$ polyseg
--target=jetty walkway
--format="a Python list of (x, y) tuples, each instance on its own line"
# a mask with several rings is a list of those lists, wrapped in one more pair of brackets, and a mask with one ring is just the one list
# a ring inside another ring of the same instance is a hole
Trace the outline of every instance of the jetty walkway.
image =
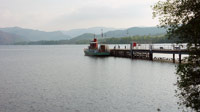
[(181, 63), (182, 61), (182, 55), (185, 54), (189, 54), (189, 50), (188, 52), (186, 45), (181, 45), (177, 46), (173, 45), (150, 45), (146, 46), (142, 45), (134, 47), (131, 45), (133, 44), (131, 44), (129, 49), (122, 49), (114, 47), (114, 49), (110, 49), (110, 56), (118, 57), (122, 57), (134, 59), (143, 59), (150, 60), (154, 61), (152, 60), (157, 60), (157, 58), (153, 58), (154, 53), (165, 54), (172, 54), (172, 58), (167, 60), (171, 60), (174, 64), (176, 61), (175, 54), (178, 54), (178, 62)]

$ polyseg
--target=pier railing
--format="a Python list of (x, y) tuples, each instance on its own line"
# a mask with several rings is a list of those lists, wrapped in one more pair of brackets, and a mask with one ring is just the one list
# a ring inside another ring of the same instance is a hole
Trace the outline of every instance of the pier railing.
[(182, 60), (181, 57), (182, 54), (189, 54), (189, 51), (187, 50), (187, 46), (183, 44), (176, 45), (172, 44), (167, 45), (155, 44), (140, 44), (136, 46), (132, 47), (132, 43), (130, 47), (130, 48), (127, 49), (126, 47), (124, 48), (120, 48), (122, 49), (114, 47), (115, 48), (110, 50), (111, 54), (111, 56), (120, 57), (135, 58), (139, 58), (153, 60), (153, 53), (166, 54), (172, 54), (173, 58), (172, 59), (175, 64), (175, 54), (178, 54), (179, 63), (181, 63)]
[(183, 50), (187, 49), (187, 45), (183, 44), (175, 45), (172, 44), (168, 45), (152, 44), (139, 44), (135, 47), (132, 48), (135, 49), (143, 49), (148, 50), (152, 48), (152, 49), (159, 50), (165, 50), (163, 49), (168, 50)]

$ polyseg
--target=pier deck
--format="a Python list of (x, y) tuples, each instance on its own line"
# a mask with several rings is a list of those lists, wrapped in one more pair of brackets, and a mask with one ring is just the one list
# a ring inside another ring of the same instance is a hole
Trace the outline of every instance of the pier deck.
[(153, 55), (154, 53), (165, 54), (172, 54), (173, 58), (172, 59), (173, 63), (175, 63), (175, 54), (178, 54), (179, 56), (178, 61), (180, 64), (182, 60), (181, 57), (182, 54), (189, 54), (189, 51), (186, 49), (135, 49), (131, 48), (133, 49), (111, 49), (110, 52), (110, 56), (121, 57), (136, 59), (143, 59), (152, 60), (153, 62), (154, 58), (153, 60)]

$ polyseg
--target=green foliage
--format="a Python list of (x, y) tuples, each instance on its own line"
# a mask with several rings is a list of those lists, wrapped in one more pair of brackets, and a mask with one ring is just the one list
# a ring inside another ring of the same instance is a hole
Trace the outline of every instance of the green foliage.
[(177, 96), (181, 99), (181, 102), (179, 102), (180, 106), (183, 105), (185, 105), (188, 109), (188, 107), (193, 109), (194, 110), (198, 112), (200, 111), (200, 59), (200, 49), (194, 49), (196, 50), (192, 50), (190, 55), (188, 59), (188, 63), (184, 64), (182, 64), (178, 65), (177, 70), (178, 77), (177, 84), (179, 91), (175, 91), (177, 92)]
[[(133, 41), (139, 43), (173, 43), (178, 39), (170, 40), (164, 35), (158, 35), (156, 36), (137, 36), (129, 37), (113, 38), (115, 37), (111, 38), (103, 38), (99, 39), (99, 43), (110, 44), (128, 44)], [(66, 44), (89, 44), (91, 39), (86, 39), (82, 40), (78, 39), (70, 39), (72, 40), (67, 40), (51, 41), (42, 41), (26, 42), (20, 42), (14, 44), (23, 45), (49, 45)], [(93, 38), (92, 36), (91, 38)]]
[(40, 41), (33, 41), (29, 42), (23, 41), (25, 42), (19, 42), (13, 44), (15, 45), (54, 45), (65, 44), (69, 44), (69, 40), (63, 40), (53, 41), (55, 40), (47, 41), (44, 40)]
[(155, 4), (153, 8), (154, 12), (153, 13), (154, 17), (159, 16), (160, 26), (166, 28), (168, 28), (168, 36), (172, 38), (173, 37), (177, 37), (188, 42), (189, 43), (200, 43), (200, 37), (199, 39), (200, 31), (199, 33), (200, 23), (200, 1), (198, 0), (167, 0), (166, 2), (162, 1), (162, 2), (160, 1), (156, 4)]
[(177, 40), (173, 39), (175, 40), (170, 40), (164, 35), (160, 35), (156, 36), (139, 36), (125, 37), (117, 38), (111, 37), (113, 38), (107, 38), (99, 39), (100, 44), (101, 43), (108, 44), (128, 44), (133, 41), (139, 43), (173, 43)]
[(177, 68), (177, 77), (178, 75), (177, 84), (178, 89), (177, 91), (177, 95), (180, 99), (180, 103), (179, 101), (180, 106), (185, 105), (186, 107), (198, 112), (200, 111), (200, 29), (200, 0), (168, 0), (166, 1), (160, 1), (156, 4), (153, 7), (154, 12), (153, 13), (154, 17), (159, 17), (160, 25), (160, 26), (168, 29), (167, 32), (168, 37), (171, 38), (177, 37), (178, 38), (182, 41), (186, 41), (188, 44), (188, 50), (190, 50), (190, 53), (188, 59), (188, 63), (184, 64), (179, 64)]

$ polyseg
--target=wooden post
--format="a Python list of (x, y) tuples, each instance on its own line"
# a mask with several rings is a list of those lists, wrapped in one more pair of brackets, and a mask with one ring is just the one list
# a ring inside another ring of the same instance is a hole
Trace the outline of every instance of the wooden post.
[(130, 51), (131, 55), (131, 59), (133, 59), (133, 43), (131, 41), (130, 48), (131, 48)]
[(114, 55), (116, 58), (116, 48), (114, 48)]
[(173, 63), (175, 63), (175, 54), (173, 52)]
[(117, 57), (118, 53), (116, 49), (115, 52), (115, 57)]
[(181, 46), (179, 44), (179, 65), (181, 62)]
[(179, 65), (181, 62), (181, 53), (179, 51)]
[(149, 60), (153, 61), (153, 54), (150, 50), (149, 55)]
[(151, 44), (149, 47), (150, 48), (149, 51), (149, 58), (152, 62), (153, 60), (153, 55), (152, 48), (153, 48)]

